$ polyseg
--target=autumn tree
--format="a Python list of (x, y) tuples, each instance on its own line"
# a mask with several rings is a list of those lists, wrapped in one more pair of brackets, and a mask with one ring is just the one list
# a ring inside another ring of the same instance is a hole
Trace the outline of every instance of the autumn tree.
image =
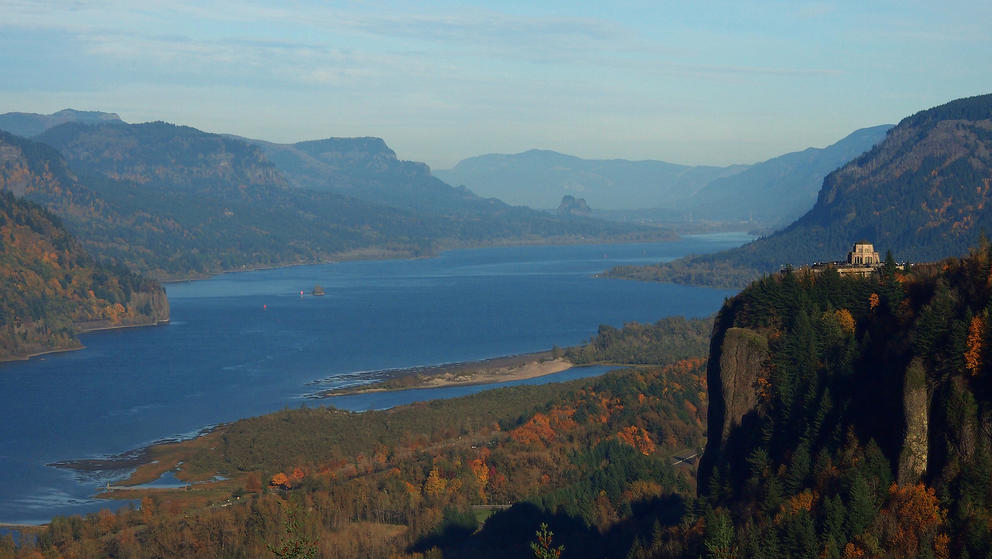
[(982, 344), (984, 337), (984, 330), (985, 322), (981, 316), (974, 316), (970, 322), (967, 340), (967, 350), (964, 355), (966, 368), (973, 376), (977, 375), (982, 365)]

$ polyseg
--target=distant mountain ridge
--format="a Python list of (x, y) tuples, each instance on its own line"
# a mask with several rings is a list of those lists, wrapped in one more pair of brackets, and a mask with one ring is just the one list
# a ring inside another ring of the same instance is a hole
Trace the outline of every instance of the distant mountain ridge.
[(482, 155), (465, 159), (449, 170), (435, 170), (434, 175), (450, 184), (463, 185), (482, 196), (498, 197), (512, 204), (522, 204), (537, 208), (556, 208), (564, 194), (586, 199), (591, 207), (608, 210), (615, 209), (650, 208), (670, 205), (673, 201), (687, 198), (701, 188), (718, 178), (730, 176), (742, 171), (748, 166), (734, 165), (725, 167), (680, 165), (661, 161), (595, 160), (584, 159), (547, 150), (531, 150), (513, 155), (497, 154)]
[(156, 187), (167, 186), (190, 189), (225, 185), (242, 189), (253, 186), (288, 187), (286, 182), (260, 150), (243, 142), (200, 131), (194, 128), (161, 122), (134, 124), (87, 124), (72, 122), (53, 127), (36, 136), (35, 140), (53, 146), (66, 157), (73, 168), (82, 174), (99, 174), (117, 180), (125, 180)]
[(617, 268), (610, 273), (623, 277), (692, 283), (740, 285), (762, 274), (778, 270), (780, 266), (842, 259), (854, 241), (868, 238), (882, 251), (891, 250), (900, 260), (929, 261), (963, 253), (976, 244), (981, 233), (992, 231), (992, 94), (956, 100), (915, 114), (902, 120), (878, 146), (825, 177), (814, 208), (784, 230), (734, 250), (647, 267)]
[(489, 154), (465, 159), (452, 169), (434, 171), (434, 175), (452, 184), (461, 184), (481, 194), (535, 207), (553, 208), (563, 194), (585, 198), (596, 211), (594, 216), (621, 221), (675, 224), (686, 227), (693, 223), (739, 223), (746, 227), (772, 229), (787, 225), (811, 208), (823, 179), (827, 174), (880, 142), (892, 125), (882, 125), (858, 130), (826, 148), (809, 148), (750, 165), (735, 165), (724, 167), (679, 165), (660, 161), (589, 160), (545, 150), (532, 150), (512, 155)]
[(826, 148), (811, 148), (782, 155), (754, 165), (735, 175), (716, 179), (694, 194), (684, 205), (694, 218), (715, 221), (757, 222), (776, 228), (787, 225), (807, 212), (814, 205), (824, 176), (870, 149), (885, 138), (886, 133), (894, 126), (888, 124), (858, 130)]
[(382, 139), (369, 137), (355, 138), (331, 138), (287, 144), (282, 144), (246, 139), (250, 143), (259, 147), (293, 186), (316, 191), (326, 191), (399, 208), (432, 214), (470, 211), (487, 213), (505, 206), (502, 202), (483, 199), (464, 188), (454, 188), (431, 175), (429, 167), (424, 163), (400, 160)]
[(124, 123), (117, 114), (97, 111), (79, 111), (72, 109), (65, 109), (49, 115), (33, 113), (13, 112), (0, 114), (0, 129), (19, 136), (28, 137), (38, 135), (50, 128), (69, 122), (76, 122), (90, 124), (113, 123)]
[[(326, 162), (329, 146), (351, 146), (350, 153), (337, 159), (353, 161), (337, 171), (337, 176), (358, 185), (363, 197), (293, 187), (260, 146), (239, 139), (161, 122), (138, 124), (86, 124), (70, 122), (49, 129), (36, 137), (41, 143), (5, 133), (0, 136), (0, 153), (6, 153), (9, 163), (0, 168), (0, 184), (64, 216), (67, 225), (92, 253), (160, 278), (181, 278), (241, 269), (321, 262), (338, 259), (427, 256), (443, 248), (494, 243), (673, 238), (671, 232), (580, 218), (563, 218), (524, 208), (514, 208), (495, 200), (483, 200), (466, 191), (453, 188), (430, 176), (425, 165), (399, 161), (380, 139), (309, 142), (293, 149), (302, 154), (309, 148)], [(432, 211), (418, 208), (417, 198)]]

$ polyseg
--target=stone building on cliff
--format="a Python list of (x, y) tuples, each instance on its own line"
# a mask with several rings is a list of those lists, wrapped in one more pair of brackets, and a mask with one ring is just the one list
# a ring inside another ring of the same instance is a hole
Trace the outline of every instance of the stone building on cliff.
[(866, 240), (855, 242), (848, 254), (846, 261), (839, 261), (813, 264), (809, 269), (814, 273), (819, 273), (828, 268), (833, 268), (842, 276), (855, 276), (868, 278), (881, 271), (883, 262), (872, 243)]

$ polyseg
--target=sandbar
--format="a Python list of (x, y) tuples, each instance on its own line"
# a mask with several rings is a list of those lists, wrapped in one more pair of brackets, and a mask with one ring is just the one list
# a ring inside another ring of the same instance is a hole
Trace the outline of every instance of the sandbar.
[(551, 351), (546, 351), (475, 361), (389, 371), (389, 378), (368, 384), (319, 392), (316, 397), (332, 397), (341, 395), (400, 390), (501, 383), (538, 377), (560, 372), (573, 367), (572, 362), (560, 357), (554, 357)]

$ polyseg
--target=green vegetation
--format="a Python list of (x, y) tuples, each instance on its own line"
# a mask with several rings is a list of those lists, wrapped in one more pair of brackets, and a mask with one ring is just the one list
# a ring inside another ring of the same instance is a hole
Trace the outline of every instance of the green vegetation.
[(168, 307), (163, 290), (157, 283), (116, 267), (103, 266), (94, 261), (62, 227), (58, 218), (37, 205), (18, 199), (9, 192), (0, 192), (0, 360), (21, 357), (30, 354), (80, 346), (74, 335), (80, 331), (91, 328), (153, 323), (168, 319)]
[(592, 363), (668, 365), (683, 360), (707, 354), (713, 322), (712, 318), (700, 319), (687, 319), (683, 317), (667, 317), (652, 325), (633, 322), (626, 324), (619, 330), (608, 325), (601, 325), (596, 336), (584, 345), (565, 349), (564, 357), (576, 364), (588, 364)]

